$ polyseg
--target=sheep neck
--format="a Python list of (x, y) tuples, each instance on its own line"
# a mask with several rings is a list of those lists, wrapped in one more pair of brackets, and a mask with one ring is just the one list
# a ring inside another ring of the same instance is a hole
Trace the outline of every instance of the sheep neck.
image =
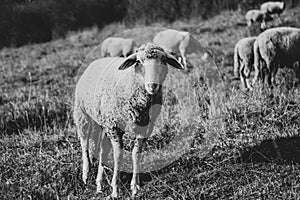
[(136, 112), (132, 112), (135, 116), (134, 115), (135, 120), (133, 120), (134, 123), (139, 126), (147, 126), (150, 122), (150, 118), (149, 113), (151, 106), (156, 104), (161, 105), (162, 105), (162, 88), (160, 88), (158, 92), (156, 94), (152, 95), (148, 94), (144, 87), (141, 86), (135, 90), (130, 98), (131, 105), (130, 108)]

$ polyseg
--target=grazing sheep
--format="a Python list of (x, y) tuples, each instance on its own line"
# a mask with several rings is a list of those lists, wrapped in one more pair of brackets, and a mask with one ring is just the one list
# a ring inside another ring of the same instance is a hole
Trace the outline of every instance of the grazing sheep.
[[(167, 50), (176, 54), (179, 54), (182, 60), (183, 67), (184, 66), (186, 70), (187, 68), (187, 64), (186, 57), (185, 52), (186, 54), (186, 49), (189, 44), (190, 37), (190, 33), (189, 32), (173, 30), (171, 29), (167, 29), (169, 30), (160, 31), (162, 32), (157, 33), (153, 40), (153, 44), (154, 43), (165, 48)], [(181, 62), (181, 61), (179, 58), (180, 62)]]
[[(149, 137), (154, 127), (155, 120), (160, 112), (162, 103), (162, 85), (167, 75), (168, 71), (167, 64), (178, 69), (183, 69), (183, 66), (169, 53), (162, 48), (151, 43), (147, 43), (139, 48), (137, 52), (126, 58), (105, 58), (99, 59), (91, 63), (82, 76), (76, 86), (74, 109), (74, 118), (81, 144), (83, 164), (83, 172), (82, 176), (84, 183), (86, 183), (90, 160), (92, 155), (99, 157), (99, 167), (96, 181), (97, 187), (97, 192), (101, 192), (101, 182), (103, 178), (103, 162), (112, 147), (113, 148), (114, 168), (113, 176), (111, 184), (113, 190), (110, 196), (114, 198), (118, 196), (117, 187), (117, 178), (122, 152), (122, 136), (129, 126), (136, 136), (135, 143), (132, 153), (133, 165), (133, 176), (131, 182), (132, 197), (136, 195), (139, 188), (139, 163), (141, 150), (146, 138)], [(100, 153), (96, 154), (97, 150), (94, 149), (98, 149)]]
[(247, 22), (248, 27), (252, 26), (252, 24), (256, 22), (260, 23), (260, 25), (261, 29), (265, 29), (266, 27), (266, 21), (270, 21), (271, 19), (269, 15), (264, 12), (260, 10), (250, 10), (246, 13), (245, 18)]
[[(296, 28), (288, 27), (279, 27), (275, 28), (269, 29), (259, 35), (256, 40), (254, 44), (254, 65), (255, 75), (253, 79), (253, 85), (258, 79), (260, 75), (264, 83), (265, 75), (267, 76), (267, 80), (270, 85), (275, 82), (275, 77), (279, 67), (293, 67), (294, 63), (300, 61), (300, 53), (299, 55), (300, 47), (300, 29)], [(296, 68), (296, 75), (299, 79), (299, 69)]]
[(234, 50), (234, 73), (235, 77), (240, 77), (241, 83), (242, 81), (242, 86), (245, 88), (251, 89), (250, 80), (250, 75), (253, 68), (254, 61), (253, 46), (256, 39), (256, 37), (249, 37), (239, 40), (236, 44)]
[(285, 3), (283, 2), (276, 2), (270, 1), (272, 2), (266, 2), (261, 5), (261, 11), (262, 11), (267, 14), (270, 15), (275, 15), (273, 14), (277, 15), (278, 18), (280, 14), (284, 11), (285, 7)]
[(137, 46), (135, 41), (132, 39), (127, 39), (116, 37), (109, 37), (102, 42), (101, 49), (101, 56), (104, 57), (108, 57), (106, 56), (113, 57), (126, 57), (133, 53), (136, 49)]

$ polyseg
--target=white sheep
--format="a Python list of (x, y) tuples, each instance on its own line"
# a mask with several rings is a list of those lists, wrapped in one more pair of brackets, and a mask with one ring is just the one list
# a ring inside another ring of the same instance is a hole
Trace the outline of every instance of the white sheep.
[[(275, 82), (275, 77), (279, 67), (293, 67), (294, 63), (300, 61), (300, 53), (299, 55), (300, 47), (300, 29), (296, 28), (288, 27), (277, 27), (265, 31), (258, 36), (254, 44), (254, 67), (255, 75), (253, 79), (253, 84), (261, 77), (263, 83), (266, 75), (269, 85)], [(299, 77), (299, 69), (295, 68), (297, 77)]]
[(74, 118), (81, 144), (83, 164), (83, 172), (82, 176), (84, 183), (86, 183), (91, 157), (98, 149), (100, 153), (93, 156), (99, 157), (99, 167), (96, 181), (97, 187), (97, 192), (101, 192), (101, 182), (103, 178), (103, 162), (112, 147), (113, 148), (114, 168), (113, 176), (111, 184), (113, 190), (110, 196), (114, 198), (118, 196), (117, 187), (117, 178), (122, 152), (122, 136), (129, 125), (136, 136), (135, 143), (132, 153), (133, 167), (133, 176), (131, 182), (132, 197), (136, 195), (139, 188), (139, 168), (140, 152), (146, 138), (149, 137), (153, 130), (155, 121), (161, 109), (162, 101), (162, 85), (168, 73), (168, 64), (178, 69), (184, 68), (176, 59), (176, 58), (162, 48), (151, 43), (147, 43), (139, 48), (137, 52), (126, 58), (102, 58), (92, 62), (83, 74), (76, 85), (74, 109)]
[(275, 15), (273, 14), (277, 15), (278, 18), (280, 14), (284, 11), (285, 7), (285, 3), (283, 2), (277, 2), (269, 1), (271, 2), (266, 2), (261, 5), (260, 10), (269, 15)]
[(268, 15), (264, 12), (260, 10), (250, 10), (246, 13), (245, 18), (247, 22), (248, 27), (252, 26), (252, 24), (256, 22), (260, 23), (260, 25), (261, 29), (265, 29), (266, 27), (266, 21), (268, 21), (270, 20), (270, 16)]
[(234, 50), (234, 73), (235, 77), (240, 77), (240, 79), (244, 88), (251, 89), (250, 78), (251, 71), (253, 70), (254, 59), (253, 46), (256, 39), (256, 37), (249, 37), (239, 40), (236, 44)]
[(104, 57), (108, 57), (106, 56), (113, 57), (126, 57), (135, 52), (137, 46), (136, 42), (132, 39), (129, 38), (127, 39), (122, 38), (118, 37), (109, 37), (102, 42), (101, 49), (101, 56)]
[[(165, 48), (167, 50), (176, 54), (178, 54), (181, 56), (183, 66), (187, 69), (186, 52), (186, 48), (188, 47), (190, 39), (190, 34), (189, 32), (173, 30), (171, 29), (167, 29), (169, 30), (160, 31), (162, 32), (157, 33), (153, 40), (153, 44), (154, 43)], [(182, 62), (181, 61), (179, 58), (180, 62)]]

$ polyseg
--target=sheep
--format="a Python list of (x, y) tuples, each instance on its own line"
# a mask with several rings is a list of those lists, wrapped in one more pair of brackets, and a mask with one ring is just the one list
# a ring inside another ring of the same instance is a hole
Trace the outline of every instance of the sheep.
[(162, 32), (157, 33), (153, 39), (153, 43), (154, 43), (163, 47), (167, 50), (176, 54), (179, 54), (182, 60), (182, 63), (185, 68), (186, 69), (187, 69), (186, 50), (187, 46), (189, 45), (190, 37), (191, 37), (189, 32), (173, 30), (171, 29), (167, 29), (169, 30), (160, 31)]
[(260, 8), (262, 12), (263, 12), (269, 15), (275, 15), (273, 14), (277, 15), (278, 18), (280, 14), (284, 11), (285, 7), (285, 3), (283, 2), (277, 2), (269, 1), (271, 2), (266, 2), (262, 4)]
[[(277, 27), (265, 31), (258, 36), (254, 44), (254, 67), (255, 75), (253, 79), (253, 85), (260, 77), (263, 82), (266, 74), (268, 84), (271, 85), (275, 82), (275, 77), (279, 67), (285, 67), (285, 66), (293, 68), (293, 64), (300, 61), (300, 53), (299, 55), (300, 47), (300, 29), (296, 28), (288, 27)], [(299, 69), (297, 67), (295, 70), (297, 78), (299, 78)]]
[(256, 37), (248, 37), (242, 39), (237, 42), (234, 48), (234, 76), (236, 77), (240, 77), (241, 83), (242, 81), (242, 86), (247, 89), (252, 89), (250, 83), (250, 74), (253, 69), (254, 60), (253, 47)]
[(93, 156), (99, 157), (99, 163), (98, 172), (96, 180), (97, 192), (101, 192), (101, 182), (103, 178), (103, 162), (111, 148), (113, 149), (113, 155), (114, 163), (113, 176), (111, 184), (113, 190), (111, 194), (108, 198), (114, 198), (118, 197), (117, 186), (117, 177), (120, 163), (122, 144), (122, 136), (125, 132), (127, 126), (131, 127), (136, 137), (134, 147), (132, 152), (133, 168), (133, 176), (130, 184), (133, 198), (140, 188), (138, 175), (139, 171), (139, 163), (141, 150), (146, 138), (149, 137), (153, 130), (155, 121), (161, 109), (162, 101), (162, 85), (167, 75), (168, 71), (167, 64), (180, 70), (185, 68), (178, 62), (176, 58), (160, 46), (151, 43), (147, 43), (138, 48), (137, 52), (126, 58), (101, 58), (91, 63), (79, 80), (76, 86), (75, 94), (74, 111), (73, 115), (81, 145), (82, 150), (83, 170), (82, 178), (84, 183), (86, 183), (92, 154), (98, 147), (100, 153)]
[(132, 39), (126, 39), (118, 37), (109, 37), (102, 42), (101, 49), (101, 56), (104, 57), (110, 56), (111, 57), (126, 57), (133, 53), (136, 49), (137, 45), (135, 41)]
[(260, 23), (260, 27), (261, 29), (265, 29), (266, 27), (266, 21), (270, 21), (271, 19), (271, 17), (267, 14), (264, 12), (260, 10), (250, 10), (246, 13), (245, 18), (247, 22), (248, 27), (252, 26), (253, 23), (256, 22)]

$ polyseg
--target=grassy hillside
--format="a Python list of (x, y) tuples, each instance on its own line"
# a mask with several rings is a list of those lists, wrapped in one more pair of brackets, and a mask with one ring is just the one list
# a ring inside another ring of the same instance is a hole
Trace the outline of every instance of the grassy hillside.
[[(197, 138), (191, 151), (169, 166), (159, 171), (143, 174), (143, 184), (142, 191), (139, 195), (139, 199), (300, 199), (300, 140), (299, 136), (300, 126), (300, 98), (299, 89), (293, 86), (295, 79), (289, 70), (280, 70), (280, 84), (273, 90), (258, 88), (253, 92), (246, 93), (239, 90), (239, 81), (232, 81), (233, 48), (238, 39), (259, 33), (258, 27), (246, 28), (243, 13), (227, 11), (207, 20), (194, 18), (188, 21), (177, 21), (171, 24), (157, 23), (150, 26), (174, 28), (191, 31), (193, 36), (211, 53), (222, 75), (225, 87), (224, 94), (227, 98), (217, 107), (219, 120), (203, 122), (204, 133), (199, 130), (200, 138)], [(86, 65), (86, 55), (107, 36), (121, 32), (127, 28), (124, 24), (111, 24), (100, 31), (96, 28), (80, 32), (70, 33), (66, 38), (43, 44), (29, 45), (19, 48), (8, 48), (0, 50), (0, 154), (0, 196), (4, 199), (89, 199), (103, 197), (94, 193), (96, 191), (95, 180), (97, 169), (97, 161), (93, 165), (88, 183), (86, 187), (81, 180), (81, 152), (72, 117), (73, 95), (77, 75)], [(286, 10), (282, 17), (282, 22), (274, 22), (269, 26), (285, 25), (298, 26), (300, 17), (300, 9)], [(204, 157), (201, 151), (201, 137), (209, 132), (215, 137), (212, 150)], [(121, 197), (129, 197), (130, 174), (122, 173)], [(105, 181), (103, 196), (109, 195), (111, 188)], [(111, 180), (112, 172), (107, 169), (107, 180)], [(151, 38), (151, 33), (140, 35)]]

